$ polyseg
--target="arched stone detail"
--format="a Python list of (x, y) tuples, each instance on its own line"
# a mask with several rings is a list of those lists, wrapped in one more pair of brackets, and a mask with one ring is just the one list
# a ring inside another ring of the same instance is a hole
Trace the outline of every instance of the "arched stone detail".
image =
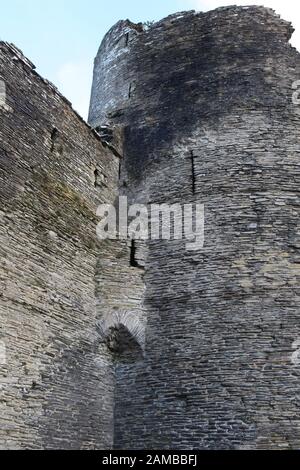
[(112, 314), (103, 316), (97, 324), (97, 331), (100, 337), (101, 341), (106, 343), (109, 349), (114, 353), (121, 357), (135, 359), (144, 355), (145, 337), (145, 327), (135, 313), (126, 311), (120, 311)]

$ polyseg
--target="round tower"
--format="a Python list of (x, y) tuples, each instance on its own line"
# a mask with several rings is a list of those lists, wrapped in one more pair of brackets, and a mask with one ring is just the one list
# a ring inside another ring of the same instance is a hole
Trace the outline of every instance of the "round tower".
[[(146, 316), (143, 354), (138, 360), (118, 363), (116, 367), (115, 414), (115, 447), (123, 449), (238, 449), (242, 448), (269, 449), (300, 448), (300, 379), (299, 242), (299, 158), (300, 116), (293, 98), (293, 83), (300, 78), (300, 55), (289, 43), (293, 28), (272, 10), (261, 7), (225, 7), (206, 13), (185, 12), (170, 16), (148, 28), (125, 21), (119, 22), (105, 37), (96, 58), (89, 121), (94, 126), (118, 127), (124, 131), (120, 178), (120, 194), (129, 196), (130, 202), (148, 204), (205, 204), (205, 246), (196, 250), (187, 250), (186, 240), (149, 240), (145, 242), (145, 269), (139, 271), (144, 284), (143, 311)], [(130, 285), (130, 296), (134, 298), (134, 288)]]

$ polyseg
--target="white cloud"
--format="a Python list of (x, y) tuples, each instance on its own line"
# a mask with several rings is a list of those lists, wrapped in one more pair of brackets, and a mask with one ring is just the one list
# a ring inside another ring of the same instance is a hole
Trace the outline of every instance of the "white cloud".
[(248, 0), (239, 0), (233, 1), (227, 0), (183, 0), (183, 3), (189, 8), (193, 8), (202, 11), (206, 11), (223, 6), (231, 5), (235, 4), (240, 5), (263, 5), (267, 7), (273, 8), (283, 19), (291, 21), (296, 31), (294, 33), (291, 42), (300, 51), (300, 2), (293, 0), (262, 0), (258, 1)]
[(55, 82), (59, 90), (72, 104), (74, 109), (85, 119), (87, 120), (92, 80), (92, 75), (93, 67), (89, 60), (83, 60), (76, 62), (70, 62), (63, 64), (57, 72), (57, 76)]

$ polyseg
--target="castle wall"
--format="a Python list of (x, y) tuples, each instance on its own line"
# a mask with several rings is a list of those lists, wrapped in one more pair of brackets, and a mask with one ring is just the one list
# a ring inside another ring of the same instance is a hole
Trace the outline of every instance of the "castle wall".
[(134, 203), (205, 203), (205, 244), (203, 249), (193, 252), (186, 251), (186, 241), (148, 241), (144, 275), (145, 291), (142, 306), (146, 313), (145, 352), (143, 360), (117, 364), (116, 373), (114, 442), (116, 448), (212, 449), (259, 448), (277, 449), (300, 448), (299, 394), (299, 364), (295, 360), (300, 337), (299, 324), (299, 113), (292, 101), (292, 84), (300, 75), (299, 53), (288, 44), (293, 28), (270, 10), (260, 7), (229, 7), (206, 13), (186, 12), (166, 18), (146, 30), (127, 21), (118, 23), (105, 37), (95, 61), (94, 79), (89, 120), (93, 126), (104, 124), (123, 127), (125, 138), (119, 191)]
[(95, 294), (95, 281), (97, 260), (103, 248), (96, 236), (96, 210), (100, 202), (114, 202), (120, 159), (101, 143), (100, 139), (72, 109), (70, 105), (52, 85), (38, 76), (33, 66), (14, 46), (0, 42), (0, 76), (1, 88), (0, 121), (0, 345), (1, 360), (0, 367), (0, 448), (5, 449), (88, 449), (111, 448), (113, 438), (113, 408), (114, 378), (111, 355), (96, 331), (97, 309)]

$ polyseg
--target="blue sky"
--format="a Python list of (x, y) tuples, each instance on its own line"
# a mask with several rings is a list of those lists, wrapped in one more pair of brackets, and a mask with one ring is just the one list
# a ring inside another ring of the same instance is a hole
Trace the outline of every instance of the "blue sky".
[[(128, 18), (135, 22), (151, 20), (157, 20), (177, 11), (193, 9), (204, 11), (236, 2), (217, 0), (43, 0), (0, 0), (0, 39), (15, 43), (37, 67), (38, 72), (54, 83), (85, 119), (87, 114), (92, 74), (93, 60), (103, 36), (110, 27), (120, 19)], [(286, 19), (292, 20), (297, 29), (293, 43), (300, 48), (300, 3), (296, 0), (273, 0), (249, 1), (239, 0), (238, 4), (263, 4), (273, 7)]]

